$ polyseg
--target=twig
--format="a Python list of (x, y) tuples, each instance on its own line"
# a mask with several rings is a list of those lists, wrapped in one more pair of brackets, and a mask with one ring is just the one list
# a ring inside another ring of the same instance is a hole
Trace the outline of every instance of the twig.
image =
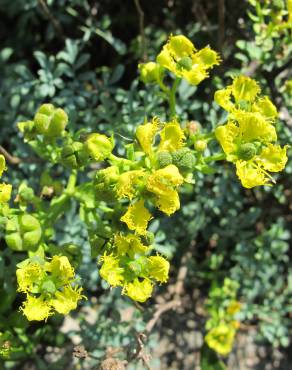
[(157, 310), (154, 312), (153, 316), (148, 322), (146, 325), (146, 327), (145, 331), (148, 333), (150, 333), (156, 324), (159, 319), (161, 315), (167, 311), (174, 309), (180, 306), (181, 305), (181, 301), (176, 299), (165, 303), (160, 304), (157, 306)]
[(56, 36), (61, 38), (64, 42), (65, 39), (64, 32), (62, 27), (58, 20), (57, 20), (51, 12), (47, 4), (46, 0), (38, 0), (38, 2), (40, 6), (45, 14), (49, 19), (51, 21), (52, 25), (56, 32)]
[(151, 370), (151, 368), (149, 364), (150, 356), (145, 354), (144, 349), (144, 340), (147, 338), (145, 334), (143, 333), (138, 333), (136, 337), (137, 341), (137, 346), (136, 350), (134, 354), (130, 359), (130, 360), (141, 359), (148, 370)]
[(139, 27), (141, 40), (140, 45), (141, 43), (141, 48), (142, 60), (145, 62), (147, 60), (146, 43), (145, 33), (144, 26), (144, 13), (139, 0), (134, 0), (135, 5), (138, 13), (139, 19)]
[(34, 163), (41, 162), (41, 159), (35, 157), (31, 158), (23, 158), (17, 157), (12, 155), (8, 152), (0, 145), (0, 153), (4, 155), (5, 158), (10, 164), (17, 165), (21, 163)]

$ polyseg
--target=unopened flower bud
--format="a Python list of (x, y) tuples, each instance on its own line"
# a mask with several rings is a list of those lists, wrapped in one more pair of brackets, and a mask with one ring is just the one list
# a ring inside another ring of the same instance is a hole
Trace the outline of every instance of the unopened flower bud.
[(201, 152), (205, 151), (207, 147), (207, 143), (206, 140), (197, 140), (194, 144), (195, 149), (200, 152)]
[(201, 128), (201, 126), (199, 122), (195, 121), (189, 121), (187, 124), (186, 128), (189, 134), (189, 135), (193, 135), (199, 132)]
[(101, 134), (95, 133), (94, 133), (90, 135), (89, 136), (85, 142), (85, 149), (90, 157), (96, 161), (101, 161), (105, 159), (110, 155), (112, 151), (114, 146), (112, 140), (110, 139), (106, 136)]

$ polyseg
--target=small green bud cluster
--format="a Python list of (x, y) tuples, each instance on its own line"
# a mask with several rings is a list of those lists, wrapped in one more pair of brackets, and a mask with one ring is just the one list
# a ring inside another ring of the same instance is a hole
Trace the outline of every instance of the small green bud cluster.
[(178, 150), (172, 153), (171, 152), (172, 158), (172, 160), (173, 164), (177, 166), (180, 170), (184, 171), (188, 171), (193, 169), (196, 163), (196, 158), (192, 152), (189, 148), (182, 148)]

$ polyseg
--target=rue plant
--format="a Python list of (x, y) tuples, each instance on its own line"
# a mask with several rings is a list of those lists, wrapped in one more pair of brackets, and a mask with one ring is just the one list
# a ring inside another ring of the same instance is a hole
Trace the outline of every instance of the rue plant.
[[(82, 283), (74, 273), (82, 257), (78, 246), (70, 244), (56, 246), (54, 242), (55, 224), (64, 213), (72, 200), (78, 201), (81, 218), (87, 228), (92, 257), (101, 276), (111, 287), (120, 289), (121, 293), (138, 302), (144, 302), (151, 297), (155, 284), (167, 283), (170, 265), (166, 257), (156, 251), (155, 235), (147, 229), (159, 211), (168, 217), (180, 209), (180, 189), (186, 184), (195, 184), (197, 172), (207, 174), (214, 171), (214, 162), (225, 160), (235, 166), (237, 175), (243, 186), (247, 188), (263, 185), (271, 186), (275, 181), (272, 174), (283, 170), (287, 161), (286, 146), (282, 147), (278, 144), (276, 131), (277, 109), (267, 95), (263, 97), (257, 82), (246, 76), (235, 76), (230, 85), (216, 92), (214, 99), (228, 113), (224, 124), (217, 126), (214, 131), (207, 132), (182, 121), (176, 111), (176, 91), (182, 79), (195, 86), (208, 77), (212, 68), (220, 63), (220, 56), (208, 46), (198, 51), (189, 39), (181, 35), (170, 37), (154, 61), (138, 65), (142, 82), (158, 85), (168, 107), (168, 121), (164, 122), (158, 117), (148, 117), (137, 127), (135, 137), (131, 143), (125, 143), (125, 157), (118, 156), (115, 150), (115, 139), (102, 134), (83, 130), (73, 132), (68, 128), (69, 118), (64, 110), (49, 103), (43, 104), (32, 119), (18, 124), (25, 142), (44, 160), (67, 169), (70, 173), (65, 188), (46, 171), (41, 178), (39, 195), (25, 183), (12, 191), (12, 185), (4, 183), (0, 185), (0, 224), (7, 246), (15, 253), (21, 253), (26, 257), (17, 266), (16, 274), (19, 292), (25, 299), (20, 309), (27, 319), (41, 321), (57, 313), (65, 315), (76, 308), (79, 301), (86, 298), (82, 293)], [(225, 281), (223, 290), (231, 286), (231, 293), (226, 292), (229, 304), (218, 311), (210, 310), (211, 317), (207, 324), (206, 344), (224, 356), (230, 351), (238, 323), (232, 316), (241, 308), (235, 297), (236, 289), (230, 281)], [(0, 155), (0, 176), (6, 169), (5, 158)], [(218, 141), (217, 152), (211, 153), (209, 145), (211, 141)], [(86, 171), (91, 173), (88, 181), (84, 181)]]

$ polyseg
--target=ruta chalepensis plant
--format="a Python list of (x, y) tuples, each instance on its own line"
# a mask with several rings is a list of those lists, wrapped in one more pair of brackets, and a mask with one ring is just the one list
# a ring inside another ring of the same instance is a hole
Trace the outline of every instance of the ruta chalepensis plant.
[[(82, 293), (82, 282), (74, 273), (81, 259), (79, 247), (70, 243), (57, 246), (53, 243), (55, 222), (64, 214), (72, 199), (78, 202), (81, 218), (87, 228), (92, 255), (100, 275), (111, 287), (120, 289), (121, 293), (138, 302), (144, 302), (151, 297), (155, 284), (167, 283), (170, 265), (166, 257), (156, 251), (154, 234), (147, 229), (157, 213), (162, 212), (167, 218), (180, 209), (180, 189), (186, 184), (195, 184), (196, 172), (206, 174), (213, 170), (212, 163), (225, 160), (235, 166), (237, 175), (243, 186), (247, 188), (263, 185), (271, 186), (275, 181), (272, 174), (283, 170), (287, 161), (286, 146), (282, 147), (278, 144), (275, 124), (278, 111), (268, 96), (262, 96), (258, 83), (249, 77), (235, 76), (229, 86), (216, 92), (215, 100), (227, 113), (225, 123), (208, 132), (202, 129), (190, 127), (189, 122), (182, 122), (176, 111), (176, 90), (182, 79), (195, 86), (208, 77), (212, 69), (221, 62), (219, 55), (209, 47), (197, 50), (191, 41), (183, 35), (171, 36), (154, 61), (138, 65), (142, 82), (158, 85), (165, 100), (169, 105), (168, 121), (164, 122), (158, 117), (148, 117), (137, 127), (134, 141), (125, 145), (125, 157), (117, 156), (114, 137), (84, 130), (73, 132), (68, 129), (68, 116), (64, 110), (49, 103), (41, 105), (32, 120), (17, 123), (25, 141), (41, 158), (70, 170), (67, 186), (63, 187), (46, 172), (42, 175), (40, 197), (25, 182), (12, 192), (11, 184), (0, 184), (1, 225), (8, 248), (27, 257), (17, 265), (16, 274), (19, 292), (26, 298), (20, 309), (28, 320), (45, 320), (57, 313), (65, 315), (76, 308), (79, 301), (86, 298)], [(210, 310), (211, 318), (207, 324), (206, 342), (208, 346), (224, 356), (230, 351), (238, 323), (232, 316), (241, 308), (235, 297), (236, 289), (227, 279), (222, 290), (232, 289), (219, 311)], [(218, 141), (217, 151), (211, 154), (209, 146), (210, 141)], [(0, 176), (6, 169), (5, 158), (0, 155)], [(90, 172), (89, 181), (84, 180), (86, 171)], [(218, 343), (218, 337), (226, 339), (225, 344)]]

